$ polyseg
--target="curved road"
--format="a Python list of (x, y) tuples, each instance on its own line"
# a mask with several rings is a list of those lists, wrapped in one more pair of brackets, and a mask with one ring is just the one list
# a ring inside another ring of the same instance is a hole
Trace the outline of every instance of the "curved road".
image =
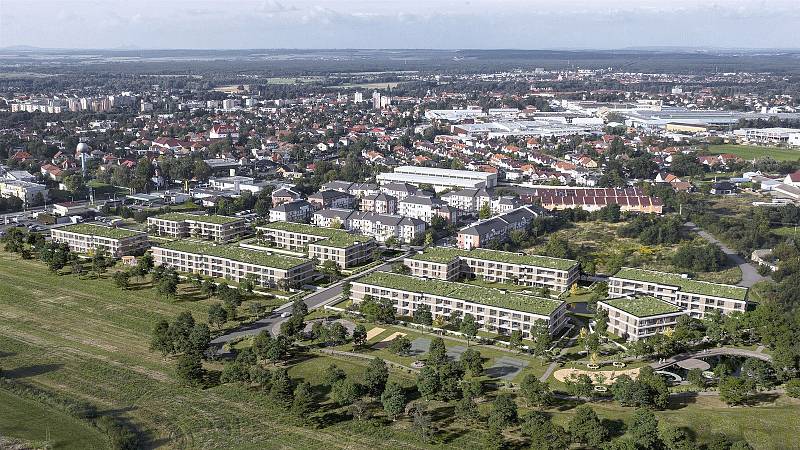
[(721, 242), (715, 237), (692, 222), (686, 222), (684, 225), (691, 231), (695, 232), (702, 238), (707, 241), (718, 245), (729, 260), (738, 266), (742, 272), (742, 278), (738, 285), (745, 287), (751, 287), (757, 282), (767, 279), (758, 273), (757, 268), (736, 252)]
[(684, 353), (676, 355), (661, 362), (654, 362), (649, 365), (657, 370), (687, 359), (698, 358), (721, 355), (740, 356), (754, 358), (769, 362), (773, 361), (771, 355), (756, 351), (726, 347), (720, 347), (700, 351)]
[[(227, 354), (223, 349), (224, 344), (244, 337), (256, 335), (265, 330), (269, 330), (271, 334), (275, 335), (279, 333), (280, 324), (288, 318), (281, 316), (285, 313), (291, 314), (293, 303), (289, 302), (277, 308), (268, 316), (224, 334), (213, 339), (210, 344), (210, 349), (216, 356), (223, 356)], [(342, 292), (343, 283), (375, 271), (385, 271), (390, 268), (391, 264), (406, 257), (408, 252), (389, 260), (384, 263), (357, 274), (349, 276), (326, 288), (309, 294), (302, 299), (308, 307), (309, 311), (333, 302), (339, 298)]]

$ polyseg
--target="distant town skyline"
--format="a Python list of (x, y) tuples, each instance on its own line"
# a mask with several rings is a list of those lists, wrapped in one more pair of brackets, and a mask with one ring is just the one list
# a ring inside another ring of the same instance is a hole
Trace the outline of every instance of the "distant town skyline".
[(420, 48), (443, 49), (469, 48), (482, 49), (505, 48), (528, 49), (617, 49), (635, 47), (778, 48), (800, 48), (800, 34), (796, 32), (800, 11), (795, 1), (736, 0), (709, 2), (682, 0), (668, 2), (649, 0), (630, 1), (586, 0), (547, 1), (543, 0), (383, 0), (232, 0), (228, 1), (84, 0), (66, 2), (50, 0), (0, 0), (0, 47), (27, 46), (50, 48), (231, 49), (260, 48)]

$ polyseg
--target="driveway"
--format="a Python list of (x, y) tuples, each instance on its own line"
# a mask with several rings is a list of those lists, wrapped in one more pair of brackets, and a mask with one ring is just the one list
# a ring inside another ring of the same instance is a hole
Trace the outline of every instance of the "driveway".
[(750, 262), (734, 251), (725, 245), (712, 235), (691, 222), (686, 222), (684, 225), (691, 231), (695, 232), (703, 239), (711, 243), (717, 244), (730, 260), (740, 268), (742, 273), (742, 278), (738, 285), (745, 287), (752, 287), (754, 284), (767, 278), (760, 275), (757, 270)]

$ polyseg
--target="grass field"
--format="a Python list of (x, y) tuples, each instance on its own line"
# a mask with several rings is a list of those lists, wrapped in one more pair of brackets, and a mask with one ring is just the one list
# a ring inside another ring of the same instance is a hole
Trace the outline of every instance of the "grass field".
[[(204, 320), (209, 300), (165, 300), (148, 288), (120, 291), (108, 278), (83, 280), (76, 276), (53, 274), (38, 261), (26, 261), (0, 250), (0, 363), (6, 376), (73, 399), (94, 403), (101, 414), (127, 417), (144, 435), (146, 448), (235, 448), (270, 449), (281, 448), (326, 449), (397, 448), (480, 448), (482, 427), (467, 427), (452, 419), (453, 405), (434, 403), (430, 406), (437, 424), (436, 445), (423, 444), (415, 437), (408, 417), (387, 425), (381, 418), (370, 421), (353, 421), (323, 398), (313, 416), (323, 419), (314, 430), (303, 426), (284, 408), (271, 405), (265, 393), (236, 383), (205, 389), (180, 386), (174, 379), (174, 362), (148, 351), (151, 326), (160, 318), (172, 318), (183, 310), (192, 310), (197, 320)], [(702, 440), (717, 432), (743, 436), (757, 449), (785, 448), (800, 431), (800, 402), (781, 398), (774, 403), (753, 408), (728, 408), (715, 399), (700, 398), (656, 414), (664, 422), (691, 426)], [(332, 361), (356, 377), (366, 365), (365, 361), (317, 356), (310, 353), (300, 355), (289, 367), (290, 376), (318, 383), (324, 370)], [(91, 448), (102, 439), (89, 429), (79, 427), (70, 432), (64, 448)], [(608, 403), (593, 404), (600, 416), (612, 420), (629, 420), (631, 410)], [(574, 405), (565, 405), (551, 412), (561, 424), (569, 419)], [(49, 423), (56, 423), (52, 411), (38, 412), (39, 405), (23, 405), (22, 409), (41, 416)], [(0, 433), (10, 435), (5, 425), (15, 419), (5, 411), (0, 414)], [(409, 387), (415, 381), (406, 374), (396, 373), (392, 377)], [(40, 443), (35, 421), (28, 420), (33, 430), (25, 438)], [(3, 407), (14, 402), (0, 397)], [(59, 439), (53, 424), (51, 439)], [(512, 439), (519, 434), (511, 429), (508, 436)], [(316, 387), (321, 395), (326, 388)]]
[(727, 144), (721, 145), (708, 146), (708, 153), (714, 155), (725, 153), (729, 153), (734, 154), (746, 160), (751, 160), (767, 156), (769, 156), (778, 161), (795, 161), (800, 159), (800, 150), (783, 148), (745, 145)]
[(88, 424), (58, 411), (53, 410), (32, 400), (20, 397), (13, 393), (0, 389), (0, 433), (5, 437), (11, 437), (21, 439), (36, 446), (48, 446), (54, 449), (97, 449), (109, 446), (107, 439)]

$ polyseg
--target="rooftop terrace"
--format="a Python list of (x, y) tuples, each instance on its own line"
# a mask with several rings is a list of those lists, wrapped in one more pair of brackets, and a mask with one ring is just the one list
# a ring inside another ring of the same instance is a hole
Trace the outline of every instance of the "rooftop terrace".
[(143, 235), (145, 233), (121, 228), (114, 228), (86, 223), (81, 223), (58, 228), (56, 229), (83, 235), (90, 235), (103, 237), (113, 239), (121, 239)]
[(649, 296), (640, 296), (632, 298), (619, 298), (604, 300), (602, 302), (610, 306), (621, 310), (631, 315), (639, 318), (653, 316), (683, 312), (682, 309), (665, 301)]
[(525, 265), (541, 267), (558, 270), (569, 270), (577, 264), (576, 260), (563, 259), (537, 255), (532, 255), (484, 249), (461, 250), (463, 249), (444, 247), (430, 247), (423, 252), (410, 257), (410, 259), (440, 263), (445, 263), (451, 261), (457, 257), (464, 257), (513, 264)]
[(508, 309), (539, 315), (550, 316), (563, 302), (544, 298), (508, 292), (501, 290), (476, 286), (463, 283), (451, 282), (433, 279), (423, 279), (399, 274), (384, 272), (373, 272), (355, 282), (376, 286), (418, 293), (422, 293), (472, 302), (483, 305)]
[(684, 292), (699, 294), (742, 301), (746, 299), (748, 289), (743, 287), (693, 280), (681, 277), (681, 275), (642, 269), (630, 268), (622, 268), (612, 277), (642, 282), (649, 282), (664, 285), (673, 286)]

